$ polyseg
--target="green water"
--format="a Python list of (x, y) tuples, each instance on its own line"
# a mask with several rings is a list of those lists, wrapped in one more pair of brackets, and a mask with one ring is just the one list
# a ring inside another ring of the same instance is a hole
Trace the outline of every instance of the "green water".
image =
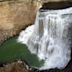
[(20, 59), (25, 60), (30, 66), (39, 67), (43, 65), (44, 61), (39, 61), (39, 60), (36, 55), (32, 54), (31, 54), (26, 45), (18, 43), (17, 41), (17, 37), (12, 37), (14, 38), (11, 38), (3, 43), (0, 47), (0, 62), (3, 63), (7, 62), (11, 62), (15, 60)]

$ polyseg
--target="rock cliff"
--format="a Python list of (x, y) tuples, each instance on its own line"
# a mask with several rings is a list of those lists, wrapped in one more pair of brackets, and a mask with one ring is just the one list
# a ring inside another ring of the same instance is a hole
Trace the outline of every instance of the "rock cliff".
[(22, 1), (22, 0), (19, 1), (15, 0), (16, 1), (12, 0), (7, 0), (9, 1), (5, 0), (0, 0), (0, 42), (1, 42), (8, 37), (10, 37), (17, 34), (21, 29), (23, 29), (27, 26), (34, 23), (35, 18), (36, 14), (37, 11), (40, 6), (40, 4), (38, 2), (30, 0), (26, 0)]
[(48, 2), (52, 2), (67, 1), (72, 1), (70, 0), (0, 0), (0, 43), (6, 39), (13, 36), (14, 35), (18, 34), (23, 28), (24, 30), (26, 26), (27, 27), (29, 25), (34, 23), (36, 15), (36, 13), (43, 4)]

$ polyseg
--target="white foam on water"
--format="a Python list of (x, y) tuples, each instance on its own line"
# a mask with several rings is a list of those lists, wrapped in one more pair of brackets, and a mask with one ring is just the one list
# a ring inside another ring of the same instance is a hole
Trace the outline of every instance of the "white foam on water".
[(17, 40), (19, 42), (24, 43), (22, 44), (27, 44), (27, 42), (32, 34), (34, 29), (34, 25), (27, 27), (26, 30), (21, 31), (20, 35)]
[(70, 25), (72, 22), (71, 20), (72, 16), (72, 9), (70, 6), (70, 8), (59, 10), (50, 10), (43, 12), (38, 12), (37, 15), (36, 20), (34, 25), (30, 26), (25, 30), (21, 32), (18, 38), (18, 42), (20, 42), (26, 44), (31, 53), (36, 54), (38, 56), (39, 60), (44, 60), (45, 64), (44, 62), (44, 65), (39, 68), (41, 70), (53, 68), (57, 68), (61, 69), (65, 67), (66, 67), (66, 66), (70, 60), (71, 58), (70, 56), (71, 52), (70, 47), (70, 43), (68, 35), (68, 29)]

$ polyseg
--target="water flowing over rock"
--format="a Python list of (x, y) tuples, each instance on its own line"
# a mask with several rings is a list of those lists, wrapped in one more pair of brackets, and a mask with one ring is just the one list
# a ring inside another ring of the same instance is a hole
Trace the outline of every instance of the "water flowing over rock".
[(70, 8), (58, 10), (44, 10), (38, 11), (36, 18), (35, 24), (31, 26), (29, 26), (26, 30), (21, 32), (19, 37), (18, 38), (18, 42), (20, 42), (26, 44), (31, 53), (36, 54), (38, 56), (39, 60), (43, 60), (44, 61), (44, 65), (39, 68), (41, 70), (53, 68), (57, 68), (62, 69), (67, 65), (71, 58), (70, 56), (71, 52), (70, 47), (71, 42), (70, 40), (71, 38), (69, 30), (72, 27), (71, 23), (72, 25), (72, 19), (71, 21), (72, 15), (72, 7), (70, 7)]

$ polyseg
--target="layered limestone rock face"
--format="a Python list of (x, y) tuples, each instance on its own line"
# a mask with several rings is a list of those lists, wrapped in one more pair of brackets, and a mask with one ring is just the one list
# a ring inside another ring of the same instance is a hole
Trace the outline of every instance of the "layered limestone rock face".
[(27, 26), (31, 24), (33, 24), (33, 21), (34, 23), (36, 13), (40, 6), (40, 4), (39, 3), (35, 1), (27, 0), (22, 1), (22, 0), (19, 1), (15, 0), (17, 1), (12, 0), (8, 1), (4, 0), (1, 0), (0, 3), (0, 42), (1, 42), (8, 37), (10, 37), (17, 34), (20, 30), (25, 28)]
[(22, 30), (20, 29), (23, 29), (30, 25), (31, 24), (33, 24), (34, 23), (37, 11), (42, 7), (42, 5), (48, 2), (52, 2), (67, 1), (72, 1), (70, 0), (0, 0), (0, 42), (1, 42), (8, 38), (9, 37), (10, 37), (17, 34)]
[(7, 29), (19, 28), (23, 27), (24, 28), (23, 26), (25, 26), (29, 24), (32, 24), (34, 22), (36, 13), (39, 8), (40, 8), (40, 4), (38, 2), (30, 0), (31, 1), (27, 0), (28, 1), (23, 0), (17, 1), (19, 0), (13, 1), (14, 0), (5, 1), (7, 0), (2, 0), (2, 2), (0, 2), (0, 29), (9, 30)]

